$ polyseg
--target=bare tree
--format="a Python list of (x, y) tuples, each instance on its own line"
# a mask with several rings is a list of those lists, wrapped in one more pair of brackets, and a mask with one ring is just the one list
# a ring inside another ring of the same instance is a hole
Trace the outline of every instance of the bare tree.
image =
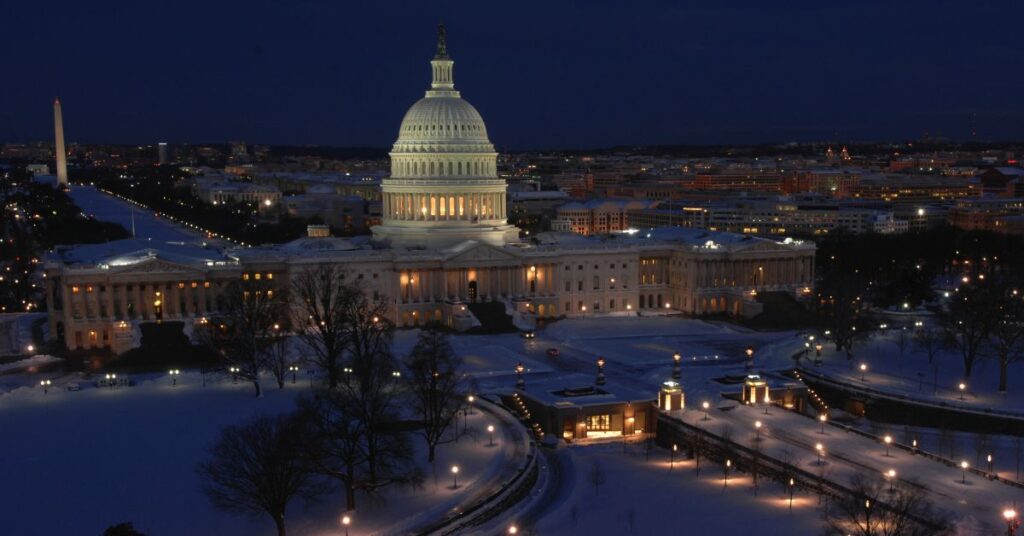
[(987, 342), (996, 317), (988, 286), (982, 283), (961, 286), (944, 309), (940, 311), (939, 317), (947, 345), (960, 353), (964, 368), (964, 377), (969, 378), (976, 362), (981, 355), (982, 349)]
[(915, 330), (913, 339), (915, 347), (927, 354), (929, 363), (933, 363), (936, 355), (942, 350), (945, 341), (945, 337), (942, 330), (930, 325), (926, 326), (922, 326)]
[(835, 343), (836, 352), (845, 350), (848, 360), (853, 358), (852, 350), (854, 342), (866, 333), (867, 329), (865, 314), (867, 307), (863, 299), (868, 291), (865, 279), (859, 273), (838, 265), (832, 268), (824, 270), (819, 287), (819, 315), (826, 329), (830, 331), (831, 340)]
[(210, 458), (197, 466), (196, 471), (202, 481), (202, 489), (217, 509), (247, 515), (267, 514), (273, 519), (279, 536), (286, 536), (285, 516), (288, 505), (297, 499), (311, 501), (326, 493), (328, 489), (299, 454), (298, 448), (305, 435), (300, 420), (291, 415), (283, 415), (275, 417), (258, 416), (243, 424), (225, 428), (210, 450)]
[(290, 368), (295, 362), (291, 355), (291, 344), (292, 338), (288, 333), (287, 316), (274, 326), (265, 346), (265, 366), (272, 374), (279, 388), (284, 388), (285, 381)]
[(999, 366), (999, 389), (1000, 393), (1006, 393), (1008, 380), (1008, 367), (1011, 362), (1020, 360), (1024, 354), (1024, 297), (1016, 287), (1015, 282), (1001, 277), (1000, 281), (992, 282), (1002, 288), (995, 300), (996, 316), (993, 322), (988, 340), (988, 346), (992, 355), (997, 359)]
[(280, 324), (287, 319), (287, 298), (284, 292), (275, 289), (271, 283), (251, 280), (243, 280), (230, 283), (223, 294), (224, 309), (201, 326), (198, 332), (199, 337), (204, 343), (220, 353), (234, 376), (253, 383), (256, 397), (263, 395), (258, 374), (266, 368), (270, 351), (279, 339)]
[(437, 445), (446, 442), (442, 439), (463, 406), (464, 398), (462, 394), (464, 387), (461, 359), (456, 356), (445, 333), (433, 328), (429, 328), (420, 332), (417, 343), (406, 361), (407, 374), (406, 378), (412, 401), (412, 406), (421, 422), (420, 432), (426, 442), (428, 449), (428, 461), (433, 462)]
[(909, 331), (905, 326), (901, 326), (896, 336), (895, 344), (898, 349), (901, 359), (905, 356), (907, 350), (910, 346), (912, 341), (912, 337)]
[(589, 482), (594, 486), (596, 495), (599, 495), (600, 486), (602, 486), (606, 481), (606, 475), (602, 463), (599, 461), (594, 461), (591, 465), (588, 477)]
[(365, 470), (366, 459), (364, 446), (365, 434), (365, 424), (358, 417), (358, 408), (355, 400), (351, 399), (344, 391), (326, 389), (309, 396), (300, 397), (299, 402), (300, 413), (307, 423), (306, 428), (310, 433), (303, 443), (302, 454), (319, 473), (341, 481), (345, 489), (346, 501), (346, 509), (350, 511), (356, 509), (356, 493)]
[(926, 500), (923, 488), (914, 484), (901, 481), (894, 484), (891, 493), (889, 486), (879, 478), (867, 478), (859, 474), (851, 478), (851, 494), (836, 499), (826, 514), (827, 534), (835, 534), (859, 536), (935, 536), (946, 534), (948, 524)]
[(1015, 464), (1016, 468), (1016, 475), (1015, 480), (1020, 481), (1021, 479), (1021, 470), (1022, 460), (1024, 460), (1024, 439), (1018, 435), (1014, 441)]
[(340, 380), (343, 368), (343, 357), (348, 343), (347, 316), (353, 301), (358, 299), (360, 290), (345, 282), (345, 272), (335, 264), (321, 264), (310, 268), (297, 270), (292, 280), (292, 291), (294, 298), (295, 316), (301, 321), (296, 327), (297, 335), (312, 352), (311, 361), (324, 372), (329, 388), (335, 388)]

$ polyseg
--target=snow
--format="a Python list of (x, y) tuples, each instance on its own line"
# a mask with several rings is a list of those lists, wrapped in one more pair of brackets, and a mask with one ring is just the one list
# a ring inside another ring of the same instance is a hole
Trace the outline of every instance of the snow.
[[(243, 518), (216, 511), (202, 494), (194, 469), (221, 428), (260, 413), (274, 414), (292, 409), (295, 395), (308, 388), (308, 383), (288, 384), (283, 391), (265, 384), (265, 397), (254, 399), (250, 385), (208, 375), (205, 389), (198, 373), (182, 373), (175, 388), (161, 375), (135, 376), (137, 387), (100, 388), (75, 376), (56, 377), (48, 395), (35, 386), (41, 376), (22, 376), (25, 385), (0, 394), (0, 447), (0, 482), (4, 483), (3, 511), (20, 513), (5, 519), (5, 533), (21, 535), (98, 534), (112, 524), (131, 520), (138, 529), (152, 536), (183, 534), (253, 535), (273, 533), (273, 524), (267, 517)], [(487, 447), (486, 424), (503, 422), (478, 408), (467, 420), (476, 435), (439, 447), (436, 465), (439, 475), (436, 484), (427, 463), (422, 439), (414, 438), (418, 460), (428, 478), (421, 489), (397, 488), (386, 493), (387, 504), (372, 503), (360, 495), (361, 505), (353, 516), (355, 534), (375, 533), (423, 522), (479, 496), (514, 470), (514, 443), (506, 437), (507, 426), (499, 426), (495, 447)], [(340, 492), (319, 505), (289, 509), (289, 526), (294, 534), (336, 535), (344, 498)], [(451, 490), (451, 464), (460, 465), (459, 489)], [(83, 390), (70, 393), (63, 388), (77, 382)]]
[(0, 364), (0, 373), (24, 369), (32, 371), (43, 365), (55, 363), (63, 359), (49, 355), (40, 354), (34, 356), (6, 363)]

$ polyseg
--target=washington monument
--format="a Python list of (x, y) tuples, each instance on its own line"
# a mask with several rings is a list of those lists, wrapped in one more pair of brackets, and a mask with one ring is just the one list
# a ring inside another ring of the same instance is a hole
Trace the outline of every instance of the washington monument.
[(59, 99), (55, 99), (54, 104), (55, 140), (56, 164), (58, 187), (63, 188), (68, 188), (67, 166), (61, 106)]

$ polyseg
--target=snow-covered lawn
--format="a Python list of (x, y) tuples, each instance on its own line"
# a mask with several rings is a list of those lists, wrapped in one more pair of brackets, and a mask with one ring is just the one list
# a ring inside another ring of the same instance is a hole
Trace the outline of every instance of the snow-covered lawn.
[[(993, 359), (982, 359), (976, 362), (970, 378), (965, 380), (962, 358), (955, 350), (943, 349), (936, 355), (933, 363), (929, 363), (927, 354), (913, 345), (912, 328), (906, 329), (904, 351), (900, 351), (900, 333), (898, 328), (873, 335), (871, 339), (854, 346), (854, 358), (847, 361), (845, 353), (837, 353), (830, 344), (823, 349), (823, 364), (817, 371), (855, 385), (934, 402), (943, 402), (951, 406), (960, 406), (973, 409), (991, 409), (1024, 414), (1024, 362), (1011, 362), (1008, 371), (1008, 391), (1005, 395), (998, 392), (998, 363)], [(860, 364), (866, 365), (866, 371), (861, 373)], [(960, 382), (966, 386), (962, 393), (959, 387)], [(810, 369), (814, 366), (805, 363)]]
[[(193, 469), (221, 428), (261, 412), (274, 413), (292, 410), (296, 394), (309, 388), (303, 381), (280, 390), (265, 381), (265, 397), (254, 399), (251, 386), (225, 379), (211, 382), (203, 389), (198, 373), (183, 373), (174, 388), (165, 376), (134, 377), (140, 383), (136, 387), (96, 388), (81, 381), (82, 391), (70, 392), (60, 390), (66, 380), (57, 380), (47, 396), (38, 387), (24, 387), (0, 394), (0, 503), (5, 516), (3, 533), (20, 535), (99, 534), (108, 526), (128, 520), (149, 536), (190, 534), (243, 535), (271, 534), (275, 531), (269, 518), (244, 519), (213, 510), (203, 494)], [(433, 519), (493, 484), (511, 457), (512, 441), (506, 441), (505, 430), (493, 416), (478, 410), (468, 417), (469, 427), (481, 432), (490, 423), (498, 425), (497, 446), (488, 448), (486, 432), (438, 448), (438, 481), (433, 481), (420, 438), (414, 438), (418, 459), (428, 478), (421, 489), (396, 489), (388, 492), (386, 504), (373, 504), (363, 497), (354, 516), (353, 534), (366, 534)], [(345, 499), (340, 493), (313, 507), (294, 506), (289, 513), (289, 527), (294, 534), (336, 535)], [(459, 464), (459, 489), (451, 490), (450, 466)], [(25, 383), (38, 384), (38, 376), (25, 376)]]

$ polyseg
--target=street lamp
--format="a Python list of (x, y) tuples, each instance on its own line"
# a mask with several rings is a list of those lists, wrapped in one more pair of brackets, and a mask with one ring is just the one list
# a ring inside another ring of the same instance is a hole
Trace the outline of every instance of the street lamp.
[(456, 464), (451, 467), (451, 471), (453, 475), (453, 485), (452, 489), (457, 489), (458, 486), (457, 481), (457, 476), (459, 472), (459, 468)]
[(489, 446), (493, 446), (493, 440), (494, 426), (492, 425), (487, 425), (487, 430), (489, 434)]
[(756, 432), (756, 436), (755, 441), (760, 441), (761, 439), (760, 435), (762, 426), (762, 422), (760, 420), (756, 420), (754, 424)]
[(966, 484), (966, 473), (969, 466), (969, 464), (967, 460), (963, 460), (960, 464), (962, 471), (963, 476), (962, 477), (962, 484)]
[(731, 467), (731, 460), (727, 459), (724, 466), (724, 486), (722, 487), (727, 487), (728, 479), (728, 474)]
[(605, 383), (604, 367), (606, 363), (605, 359), (603, 357), (599, 357), (596, 362), (598, 369), (597, 377), (596, 382), (597, 385), (604, 385)]
[(818, 418), (821, 427), (820, 432), (821, 436), (825, 434), (825, 425), (827, 420), (827, 416), (825, 413), (821, 413)]
[(475, 396), (471, 394), (467, 396), (468, 408), (467, 413), (472, 414), (473, 403), (475, 402)]
[(680, 366), (681, 360), (681, 354), (677, 352), (672, 355), (673, 362), (672, 378), (678, 380), (681, 376)]
[(793, 478), (789, 478), (789, 509), (791, 513), (792, 511), (794, 491), (795, 482)]
[(823, 452), (824, 447), (823, 447), (822, 443), (816, 443), (815, 448), (817, 455), (817, 465), (823, 465), (823, 461), (822, 458), (824, 453)]
[(815, 364), (820, 365), (822, 361), (822, 354), (823, 346), (820, 342), (816, 343), (814, 347), (816, 352)]
[(706, 401), (705, 401), (703, 402), (702, 403), (702, 407), (704, 411), (705, 414), (702, 420), (709, 420), (709, 416), (708, 412), (710, 404)]
[(180, 369), (170, 369), (169, 372), (170, 377), (171, 375), (172, 381), (172, 387), (176, 386), (176, 383), (177, 377), (180, 373)]
[(678, 452), (678, 447), (677, 443), (672, 445), (672, 450), (670, 456), (670, 473), (674, 468), (674, 460), (677, 450)]
[(1007, 509), (1003, 511), (1003, 515), (1004, 519), (1007, 523), (1007, 536), (1014, 536), (1016, 527), (1020, 525), (1016, 521), (1017, 516), (1017, 512), (1012, 509)]
[(292, 384), (295, 384), (297, 380), (297, 373), (299, 369), (300, 368), (296, 365), (291, 365), (287, 368), (292, 374)]
[(889, 449), (892, 442), (892, 437), (889, 435), (887, 435), (883, 437), (883, 441), (886, 447), (885, 454), (886, 457), (890, 457), (890, 453)]
[(110, 373), (105, 375), (105, 377), (108, 383), (108, 386), (112, 389), (113, 389), (116, 382), (116, 373)]
[(889, 489), (890, 493), (894, 492), (894, 482), (896, 475), (896, 471), (893, 469), (889, 469), (885, 474), (890, 484)]
[(525, 380), (523, 376), (523, 372), (525, 371), (525, 367), (521, 361), (515, 367), (515, 371), (517, 376), (516, 383), (516, 388), (521, 390), (525, 390)]
[(866, 381), (865, 375), (866, 375), (867, 366), (865, 363), (861, 363), (859, 368), (862, 374), (862, 381)]
[(991, 475), (993, 472), (993, 458), (992, 454), (988, 454), (987, 457), (988, 469), (988, 471)]
[(48, 392), (48, 390), (52, 383), (52, 381), (48, 379), (45, 379), (40, 381), (40, 386), (43, 388), (44, 392), (44, 397)]
[(753, 359), (754, 349), (751, 345), (745, 349), (745, 353), (747, 357), (745, 366), (748, 370), (753, 368)]
[(228, 368), (231, 373), (232, 375), (232, 383), (237, 383), (237, 376), (240, 370), (238, 367), (233, 366)]
[(958, 386), (960, 394), (960, 400), (963, 401), (964, 399), (964, 392), (966, 388), (966, 383), (962, 382), (958, 384)]
[(513, 535), (517, 534), (518, 533), (518, 529), (515, 525), (511, 525), (508, 529), (508, 534)]
[(349, 526), (351, 522), (351, 519), (349, 515), (344, 515), (341, 520), (343, 527), (344, 525), (345, 531), (345, 535), (348, 536), (349, 534)]

